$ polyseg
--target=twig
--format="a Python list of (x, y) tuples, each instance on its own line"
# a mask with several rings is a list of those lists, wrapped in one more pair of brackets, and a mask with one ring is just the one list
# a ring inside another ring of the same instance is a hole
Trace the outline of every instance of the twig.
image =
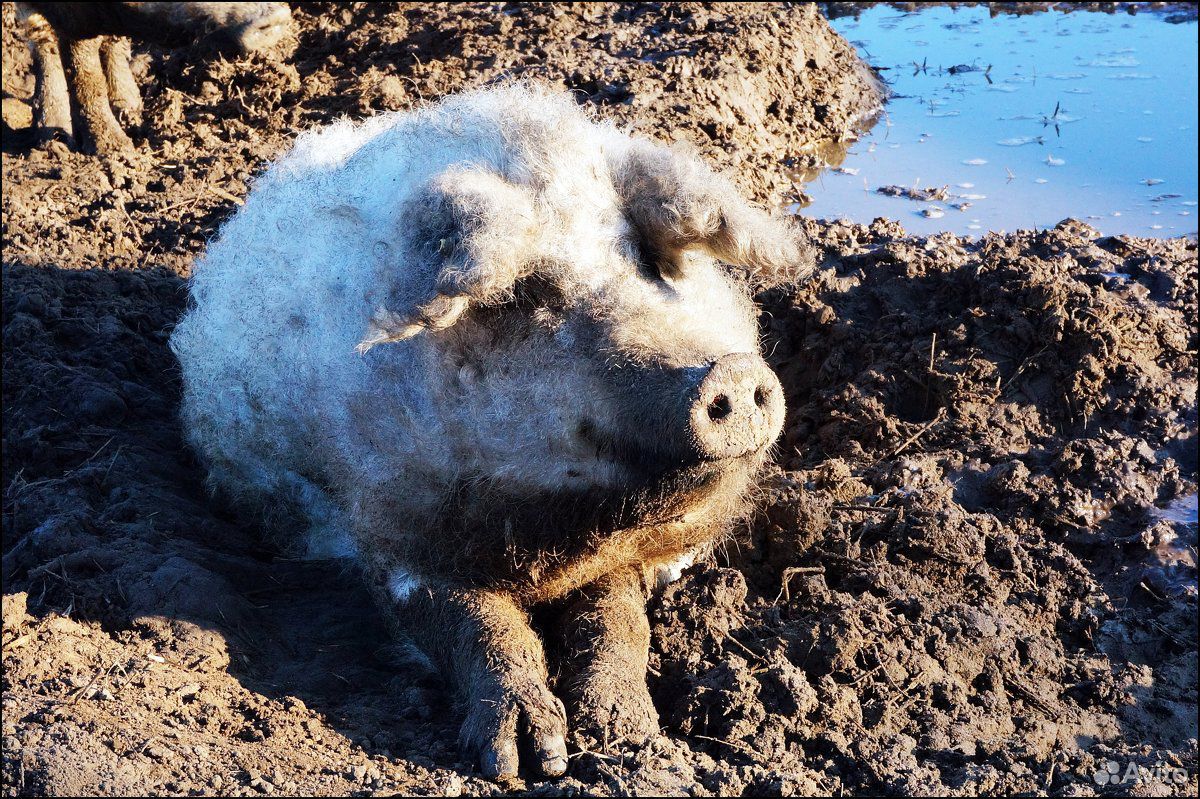
[(920, 438), (925, 433), (937, 424), (944, 420), (946, 413), (946, 408), (940, 408), (936, 416), (885, 457), (894, 457)]
[(75, 704), (83, 694), (89, 690), (103, 676), (109, 676), (119, 663), (115, 661), (106, 669), (95, 674), (88, 683), (74, 693), (68, 703), (71, 705)]
[(614, 762), (618, 759), (613, 756), (590, 750), (581, 748), (580, 751), (568, 755), (568, 759), (579, 757), (585, 755), (590, 755), (605, 760)]
[(783, 570), (781, 578), (781, 590), (773, 602), (777, 604), (782, 597), (790, 602), (790, 597), (789, 582), (792, 577), (798, 574), (824, 574), (825, 570), (823, 566), (815, 566), (811, 567), (788, 567)]
[(1018, 368), (1014, 373), (999, 389), (999, 395), (1003, 395), (1004, 391), (1008, 388), (1025, 369), (1029, 365), (1037, 358), (1048, 349), (1048, 344), (1036, 353), (1024, 359)]
[(693, 734), (693, 737), (711, 741), (725, 745), (753, 755), (757, 754), (755, 751), (743, 744), (732, 742), (709, 736), (698, 734)]
[(846, 510), (877, 513), (898, 513), (898, 509), (894, 508), (852, 504), (835, 504), (831, 507), (836, 510)]
[(736, 644), (744, 651), (751, 655), (756, 660), (766, 665), (761, 656), (756, 653), (734, 637), (727, 630), (724, 634), (724, 636), (731, 641)]
[(244, 206), (244, 201), (240, 198), (225, 190), (217, 186), (208, 185), (209, 190), (218, 196), (239, 206)]

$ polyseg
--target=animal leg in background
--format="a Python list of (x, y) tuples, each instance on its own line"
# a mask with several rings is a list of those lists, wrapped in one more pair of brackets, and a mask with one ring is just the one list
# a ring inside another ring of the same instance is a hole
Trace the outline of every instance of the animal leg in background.
[(28, 22), (29, 37), (33, 45), (36, 80), (36, 111), (35, 124), (45, 138), (63, 137), (70, 143), (74, 137), (71, 108), (71, 100), (66, 77), (59, 38), (51, 25), (39, 15), (33, 15)]
[(101, 60), (102, 37), (91, 38), (72, 41), (67, 48), (68, 71), (74, 96), (77, 103), (78, 121), (82, 129), (80, 138), (83, 148), (93, 148), (97, 154), (109, 154), (134, 148), (132, 142), (119, 125), (109, 103), (109, 87)]
[(131, 45), (127, 37), (105, 36), (101, 46), (101, 53), (112, 111), (121, 124), (127, 126), (140, 126), (142, 120), (143, 104), (141, 95), (130, 69)]

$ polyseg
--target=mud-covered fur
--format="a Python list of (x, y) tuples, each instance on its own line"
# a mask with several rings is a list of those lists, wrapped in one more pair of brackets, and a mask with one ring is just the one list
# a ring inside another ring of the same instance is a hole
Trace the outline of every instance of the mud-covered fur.
[[(516, 773), (518, 739), (532, 743), (534, 761), (549, 775), (565, 769), (564, 722), (547, 685), (545, 657), (525, 615), (537, 604), (594, 603), (590, 633), (573, 637), (591, 648), (569, 662), (609, 664), (596, 670), (580, 667), (567, 697), (634, 708), (607, 714), (576, 705), (571, 712), (583, 727), (614, 719), (612, 730), (590, 732), (591, 740), (637, 739), (654, 731), (645, 681), (644, 588), (661, 569), (722, 536), (742, 509), (746, 490), (766, 455), (766, 445), (737, 458), (706, 459), (685, 432), (696, 384), (719, 357), (760, 352), (748, 276), (803, 276), (808, 252), (791, 227), (744, 203), (730, 183), (691, 156), (636, 138), (591, 119), (570, 96), (525, 83), (461, 94), (412, 112), (378, 115), (357, 126), (345, 121), (300, 136), (293, 150), (270, 168), (194, 269), (191, 307), (171, 338), (184, 376), (183, 418), (192, 444), (207, 460), (214, 485), (254, 506), (289, 504), (309, 513), (311, 552), (356, 551), (399, 628), (449, 673), (469, 709), (463, 737), (492, 777)], [(338, 544), (338, 531), (350, 533), (352, 547)]]

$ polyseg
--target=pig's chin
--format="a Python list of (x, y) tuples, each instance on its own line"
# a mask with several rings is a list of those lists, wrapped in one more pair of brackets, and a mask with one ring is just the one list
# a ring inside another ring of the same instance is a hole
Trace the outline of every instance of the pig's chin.
[[(590, 525), (616, 529), (633, 526), (659, 524), (679, 521), (714, 503), (724, 506), (737, 503), (765, 461), (766, 454), (764, 450), (724, 459), (704, 459), (694, 456), (672, 459), (656, 457), (615, 461), (622, 477), (608, 486), (585, 489), (583, 493), (591, 500), (595, 515), (589, 521)], [(564, 491), (571, 496), (575, 491)]]
[(627, 484), (613, 492), (621, 494), (632, 515), (611, 520), (618, 525), (667, 523), (680, 520), (719, 497), (727, 500), (732, 495), (741, 495), (761, 466), (765, 456), (761, 453), (752, 453), (740, 457), (715, 460), (698, 460), (664, 469), (658, 468), (646, 470), (635, 467), (630, 471)]
[(604, 433), (588, 424), (580, 427), (580, 435), (600, 462), (611, 468), (619, 476), (606, 486), (584, 489), (585, 493), (598, 500), (597, 508), (620, 508), (621, 518), (606, 518), (601, 522), (617, 526), (663, 522), (676, 519), (717, 494), (725, 495), (742, 492), (766, 459), (766, 448), (755, 449), (734, 457), (712, 458), (690, 449), (682, 450), (657, 445), (652, 439), (643, 441), (631, 436), (620, 436)]
[(653, 504), (687, 506), (691, 496), (705, 494), (714, 486), (743, 479), (749, 479), (763, 461), (763, 453), (755, 452), (736, 457), (717, 459), (690, 457), (673, 461), (662, 459), (652, 459), (615, 462), (623, 476), (614, 490), (621, 493), (658, 497), (659, 502)]
[[(682, 551), (718, 537), (742, 508), (748, 488), (766, 458), (766, 450), (718, 461), (692, 461), (624, 463), (624, 478), (605, 484), (576, 483), (572, 485), (530, 487), (497, 477), (460, 475), (437, 515), (443, 531), (432, 540), (458, 542), (455, 547), (421, 548), (406, 555), (414, 569), (431, 571), (451, 565), (466, 578), (489, 582), (524, 583), (537, 573), (545, 574), (597, 550), (609, 539), (640, 535), (635, 531), (675, 526), (691, 532), (668, 550)], [(662, 555), (653, 547), (642, 555)]]

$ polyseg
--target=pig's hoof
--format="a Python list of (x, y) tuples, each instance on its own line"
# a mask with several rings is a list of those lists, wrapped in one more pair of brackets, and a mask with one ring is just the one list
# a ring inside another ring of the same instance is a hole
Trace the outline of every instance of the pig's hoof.
[(601, 751), (624, 744), (640, 746), (656, 736), (660, 731), (657, 713), (642, 675), (615, 675), (604, 672), (593, 672), (581, 676), (576, 688), (571, 692), (573, 740), (581, 749)]
[(509, 675), (478, 691), (462, 727), (461, 738), (464, 748), (478, 756), (481, 769), (485, 777), (499, 781), (516, 778), (521, 757), (533, 763), (541, 774), (548, 777), (557, 777), (565, 773), (568, 761), (565, 741), (566, 717), (564, 706), (538, 678), (517, 677)]
[(112, 107), (115, 116), (120, 125), (124, 128), (131, 128), (136, 129), (142, 127), (143, 117), (143, 110), (140, 105), (126, 105), (113, 102)]
[(128, 135), (119, 128), (91, 131), (88, 137), (90, 148), (95, 154), (102, 156), (116, 155), (134, 150), (134, 144)]

